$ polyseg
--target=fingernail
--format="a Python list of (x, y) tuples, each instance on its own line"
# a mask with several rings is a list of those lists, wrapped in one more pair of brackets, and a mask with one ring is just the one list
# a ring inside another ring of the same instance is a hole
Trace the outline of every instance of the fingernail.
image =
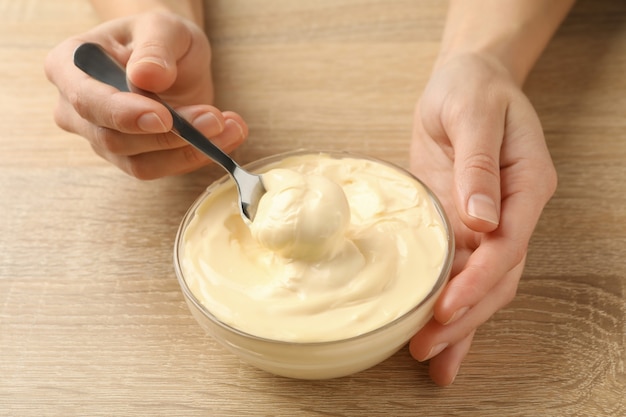
[(239, 135), (234, 139), (230, 143), (236, 142), (243, 138), (244, 136), (244, 131), (242, 127), (235, 121), (231, 119), (227, 119), (225, 122), (225, 130), (234, 130), (238, 131)]
[(223, 127), (218, 119), (214, 114), (208, 112), (199, 115), (194, 119), (192, 120), (192, 124), (199, 130), (210, 136), (218, 134), (223, 130)]
[(145, 132), (150, 133), (161, 133), (169, 131), (163, 122), (155, 112), (151, 112), (141, 115), (137, 120), (137, 124), (139, 128)]
[(451, 385), (455, 382), (456, 378), (458, 375), (460, 368), (460, 364), (456, 369), (453, 375), (449, 385)]
[(436, 345), (432, 347), (428, 354), (423, 360), (424, 361), (428, 360), (436, 356), (444, 350), (448, 345), (449, 344), (445, 342)]
[(463, 316), (469, 309), (470, 308), (466, 306), (459, 309), (454, 313), (448, 321), (443, 324), (446, 325), (447, 325), (454, 322)]
[(498, 225), (499, 221), (496, 204), (491, 198), (483, 194), (474, 194), (469, 198), (467, 208), (468, 214), (472, 217), (486, 221), (496, 225)]

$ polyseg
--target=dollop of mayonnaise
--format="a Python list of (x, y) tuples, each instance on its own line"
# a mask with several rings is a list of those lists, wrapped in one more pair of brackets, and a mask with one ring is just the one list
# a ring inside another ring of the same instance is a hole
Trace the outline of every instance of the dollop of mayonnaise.
[(306, 154), (287, 158), (266, 168), (262, 175), (267, 191), (250, 228), (244, 223), (238, 211), (236, 190), (230, 181), (215, 187), (199, 204), (183, 233), (179, 253), (180, 265), (185, 281), (196, 298), (221, 321), (244, 332), (269, 339), (299, 342), (320, 342), (349, 338), (379, 328), (411, 310), (427, 296), (440, 276), (448, 251), (448, 237), (442, 218), (425, 188), (412, 177), (399, 169), (377, 161), (347, 157), (337, 158), (322, 154)]
[(263, 174), (262, 179), (267, 192), (261, 199), (255, 217), (250, 226), (252, 237), (265, 247), (277, 254), (289, 258), (305, 259), (313, 261), (325, 257), (333, 256), (345, 243), (345, 232), (350, 222), (350, 207), (345, 194), (340, 185), (322, 175), (306, 175), (290, 169), (278, 168)]

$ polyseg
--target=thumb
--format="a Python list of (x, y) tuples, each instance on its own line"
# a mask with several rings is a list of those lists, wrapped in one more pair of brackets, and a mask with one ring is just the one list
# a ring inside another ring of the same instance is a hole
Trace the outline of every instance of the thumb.
[(504, 132), (504, 114), (498, 119), (495, 111), (489, 115), (473, 115), (468, 123), (460, 123), (458, 132), (449, 132), (454, 148), (454, 170), (455, 200), (458, 213), (464, 224), (476, 232), (489, 232), (498, 228), (500, 213), (501, 192), (500, 185), (500, 154)]
[(133, 84), (142, 89), (158, 93), (165, 91), (173, 85), (177, 76), (177, 60), (185, 54), (191, 42), (188, 30), (183, 22), (172, 16), (164, 14), (148, 14), (138, 19), (132, 30), (132, 38), (133, 50), (127, 64), (127, 75)]

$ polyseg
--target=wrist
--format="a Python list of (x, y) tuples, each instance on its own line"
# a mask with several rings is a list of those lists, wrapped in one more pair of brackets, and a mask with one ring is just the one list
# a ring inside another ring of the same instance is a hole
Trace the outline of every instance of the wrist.
[(463, 56), (474, 56), (495, 65), (506, 71), (517, 85), (521, 86), (538, 58), (539, 52), (525, 47), (524, 43), (520, 41), (515, 28), (511, 27), (505, 31), (487, 36), (465, 36), (461, 33), (456, 36), (444, 38), (440, 52), (435, 63), (435, 70), (450, 61)]
[(449, 8), (439, 57), (435, 68), (460, 55), (475, 55), (487, 57), (496, 61), (506, 69), (517, 85), (521, 86), (547, 44), (573, 4), (573, 0), (548, 1), (544, 0), (511, 0), (506, 2), (489, 0), (451, 0)]
[(466, 49), (465, 48), (446, 51), (441, 51), (437, 58), (433, 67), (433, 73), (448, 65), (459, 65), (464, 66), (471, 62), (480, 63), (486, 68), (490, 68), (494, 71), (493, 75), (499, 74), (499, 78), (506, 78), (510, 79), (512, 83), (521, 88), (530, 68), (516, 66), (516, 64), (495, 51), (487, 49)]

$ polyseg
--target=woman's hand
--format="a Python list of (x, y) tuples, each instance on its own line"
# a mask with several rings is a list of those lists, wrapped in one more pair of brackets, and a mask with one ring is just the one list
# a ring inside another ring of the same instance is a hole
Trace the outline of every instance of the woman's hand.
[(475, 330), (514, 297), (524, 265), (529, 240), (544, 207), (555, 191), (557, 180), (539, 120), (532, 106), (503, 65), (488, 55), (467, 54), (457, 56), (438, 66), (416, 108), (411, 155), (411, 170), (440, 197), (453, 226), (456, 240), (456, 252), (451, 279), (435, 306), (434, 318), (412, 338), (410, 345), (411, 355), (421, 361), (430, 359), (430, 376), (438, 385), (450, 385), (470, 347)]
[(50, 52), (45, 63), (46, 74), (60, 91), (54, 119), (61, 128), (87, 138), (96, 153), (131, 175), (144, 179), (180, 174), (194, 170), (208, 163), (209, 159), (184, 141), (171, 133), (172, 119), (166, 108), (152, 100), (138, 95), (120, 92), (109, 86), (92, 79), (73, 64), (73, 51), (83, 42), (95, 42), (101, 44), (119, 63), (125, 66), (129, 80), (140, 88), (157, 93), (225, 151), (230, 152), (242, 143), (247, 136), (247, 126), (240, 116), (232, 112), (222, 112), (211, 105), (213, 98), (213, 86), (210, 67), (211, 53), (209, 42), (201, 28), (192, 22), (173, 13), (161, 11), (143, 13), (108, 21), (83, 34), (64, 41)]

